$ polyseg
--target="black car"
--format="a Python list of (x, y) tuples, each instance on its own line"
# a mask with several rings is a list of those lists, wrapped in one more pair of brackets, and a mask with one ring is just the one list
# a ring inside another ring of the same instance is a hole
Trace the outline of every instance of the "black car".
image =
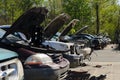
[(106, 45), (110, 42), (106, 42), (108, 41), (104, 38), (99, 36), (94, 36), (90, 34), (82, 33), (80, 34), (70, 36), (69, 41), (74, 41), (72, 42), (77, 41), (79, 43), (83, 43), (86, 45), (84, 46), (90, 47), (96, 49), (105, 49), (103, 48), (107, 46)]

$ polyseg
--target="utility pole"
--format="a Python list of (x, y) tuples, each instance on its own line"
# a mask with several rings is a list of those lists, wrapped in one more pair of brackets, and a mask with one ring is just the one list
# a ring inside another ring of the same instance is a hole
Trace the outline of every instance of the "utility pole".
[(98, 36), (100, 28), (99, 15), (99, 5), (100, 4), (96, 3), (96, 33)]

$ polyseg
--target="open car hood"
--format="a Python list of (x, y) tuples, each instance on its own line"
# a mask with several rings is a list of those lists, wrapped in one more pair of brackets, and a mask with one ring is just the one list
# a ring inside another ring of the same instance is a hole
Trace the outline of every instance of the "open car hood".
[(67, 34), (76, 24), (79, 20), (77, 19), (73, 19), (67, 26), (61, 33), (59, 37), (61, 37), (67, 35)]
[(87, 29), (88, 29), (88, 26), (84, 26), (84, 27), (80, 29), (80, 30), (75, 33), (75, 35), (79, 35), (80, 34)]
[(59, 15), (52, 20), (46, 27), (44, 31), (44, 35), (47, 40), (50, 40), (60, 29), (65, 23), (67, 21), (71, 18), (70, 17), (68, 14), (63, 13)]
[(32, 31), (34, 27), (38, 26), (45, 20), (45, 16), (47, 15), (48, 10), (44, 7), (36, 7), (38, 8), (34, 7), (24, 13), (12, 24), (10, 28), (5, 34), (1, 40), (3, 39), (8, 35), (15, 32), (20, 32), (24, 34), (27, 38), (30, 38), (31, 34), (31, 30)]

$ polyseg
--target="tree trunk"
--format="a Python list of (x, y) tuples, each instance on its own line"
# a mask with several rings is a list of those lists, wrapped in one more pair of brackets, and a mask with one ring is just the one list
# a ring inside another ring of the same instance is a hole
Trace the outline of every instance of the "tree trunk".
[(96, 33), (98, 36), (100, 27), (99, 16), (99, 6), (97, 2), (96, 4)]

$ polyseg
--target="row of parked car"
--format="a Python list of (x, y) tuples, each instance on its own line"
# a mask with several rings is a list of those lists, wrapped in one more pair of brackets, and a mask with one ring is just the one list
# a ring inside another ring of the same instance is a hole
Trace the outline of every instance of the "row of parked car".
[(105, 36), (100, 36), (102, 35), (96, 36), (95, 34), (95, 36), (90, 34), (82, 33), (80, 34), (74, 35), (69, 38), (70, 41), (77, 41), (81, 43), (85, 43), (86, 45), (84, 46), (88, 46), (94, 49), (104, 49), (109, 43), (110, 45), (111, 39), (109, 37)]
[[(90, 46), (84, 46), (87, 45), (83, 42), (78, 44), (77, 42), (82, 40), (83, 39), (76, 40), (75, 39), (61, 40), (64, 39), (65, 33), (60, 36), (58, 36), (57, 41), (52, 41), (56, 34), (59, 30), (66, 22), (67, 21), (69, 21), (70, 16), (64, 13), (56, 17), (47, 25), (45, 29), (42, 28), (40, 24), (44, 21), (48, 11), (45, 7), (35, 7), (22, 14), (12, 25), (1, 25), (0, 28), (0, 80), (61, 80), (65, 78), (69, 69), (69, 67), (74, 67), (78, 66), (86, 59), (90, 60), (91, 59), (90, 55), (92, 54), (93, 50)], [(67, 31), (69, 31), (78, 21), (76, 18), (69, 23), (67, 27)], [(70, 37), (71, 38), (74, 36)], [(48, 76), (50, 77), (45, 77)]]
[[(60, 40), (60, 41), (65, 42), (70, 42), (80, 44), (84, 44), (84, 47), (89, 47), (93, 49), (104, 49), (107, 45), (111, 43), (111, 38), (110, 40), (109, 36), (105, 35), (94, 35), (86, 33), (84, 33), (82, 32), (89, 28), (90, 27), (86, 26), (84, 27), (79, 30), (79, 31), (74, 34), (70, 35), (67, 35), (67, 32), (66, 35), (63, 31), (62, 33), (59, 32), (55, 35), (53, 40), (61, 39)], [(68, 32), (67, 28), (65, 31), (64, 29), (65, 33), (67, 29)]]

